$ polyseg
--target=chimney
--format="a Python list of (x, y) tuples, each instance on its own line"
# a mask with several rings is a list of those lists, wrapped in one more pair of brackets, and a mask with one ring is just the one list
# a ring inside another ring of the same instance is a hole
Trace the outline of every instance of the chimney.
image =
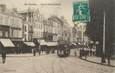
[(4, 4), (0, 4), (0, 12), (4, 12), (6, 9), (6, 5)]

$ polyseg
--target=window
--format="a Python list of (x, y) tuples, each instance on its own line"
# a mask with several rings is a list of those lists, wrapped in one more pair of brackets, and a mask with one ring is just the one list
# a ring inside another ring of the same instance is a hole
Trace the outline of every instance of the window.
[(41, 30), (42, 28), (42, 24), (40, 22)]
[(39, 26), (41, 30), (41, 26), (39, 22)]
[(35, 29), (36, 25), (35, 27), (36, 23), (33, 23), (32, 25)]
[(39, 36), (38, 35), (37, 31), (36, 33), (35, 31), (35, 37)]
[(13, 37), (17, 37), (18, 32), (15, 30), (13, 30)]
[[(30, 30), (32, 33), (33, 29), (32, 26), (30, 26)], [(27, 27), (26, 29), (28, 29)]]
[(24, 28), (25, 32), (27, 32), (27, 27), (25, 25)]
[(8, 25), (8, 16), (4, 16), (4, 21), (5, 25)]
[(39, 32), (39, 38), (41, 36), (41, 32)]
[(4, 16), (0, 15), (0, 24), (3, 24), (3, 17)]
[(22, 30), (18, 30), (18, 36), (16, 37), (21, 38), (22, 36)]
[(41, 37), (43, 37), (43, 32), (41, 32)]
[(18, 19), (17, 22), (18, 22), (17, 26), (21, 28), (22, 28), (22, 19)]
[(5, 32), (5, 37), (8, 37), (8, 31)]
[(13, 37), (13, 33), (14, 33), (12, 29), (11, 37)]
[(19, 21), (20, 20), (16, 19), (14, 25), (15, 23), (15, 27), (20, 27)]
[(10, 19), (10, 24), (13, 25), (14, 25), (14, 19)]
[(41, 24), (37, 24), (39, 25), (39, 30), (41, 28), (40, 25)]
[(38, 31), (37, 33), (37, 37), (39, 37), (40, 33)]
[(3, 35), (3, 33), (4, 32), (0, 31), (0, 37), (4, 36)]
[(24, 35), (24, 39), (26, 40), (23, 41), (27, 41), (27, 35)]

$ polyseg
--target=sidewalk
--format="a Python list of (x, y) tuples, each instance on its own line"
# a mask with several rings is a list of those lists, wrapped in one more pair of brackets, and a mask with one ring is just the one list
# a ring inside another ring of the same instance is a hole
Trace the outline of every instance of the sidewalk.
[[(102, 64), (101, 61), (101, 57), (91, 56), (87, 56), (87, 60), (85, 61), (92, 63), (103, 65), (106, 65), (106, 67), (108, 62), (106, 58), (106, 63)], [(71, 55), (74, 55), (75, 57), (74, 53), (76, 50), (76, 56), (79, 57), (79, 50), (74, 49), (72, 50), (71, 51)], [(115, 59), (112, 59), (110, 60), (111, 66), (115, 67)], [(84, 56), (83, 59), (84, 61)]]
[[(106, 63), (102, 64), (101, 61), (101, 57), (92, 56), (88, 56), (87, 59), (88, 62), (95, 63), (103, 65), (107, 65), (108, 62), (106, 58)], [(115, 67), (115, 60), (112, 60), (111, 58), (110, 62), (111, 66)]]

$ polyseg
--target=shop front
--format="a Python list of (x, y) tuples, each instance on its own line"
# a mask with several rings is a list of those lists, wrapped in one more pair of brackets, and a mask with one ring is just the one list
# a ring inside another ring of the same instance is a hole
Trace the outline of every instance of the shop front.
[(2, 53), (2, 50), (6, 50), (7, 53), (15, 53), (15, 48), (14, 50), (15, 46), (11, 40), (9, 39), (5, 39), (1, 38), (0, 41), (0, 50)]
[(34, 42), (23, 42), (23, 47), (22, 52), (25, 53), (31, 53), (33, 48), (36, 48), (36, 44), (35, 46)]

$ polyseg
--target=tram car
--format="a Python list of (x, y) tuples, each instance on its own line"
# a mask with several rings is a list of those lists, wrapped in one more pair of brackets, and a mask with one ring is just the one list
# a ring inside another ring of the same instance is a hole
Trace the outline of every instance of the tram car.
[(68, 45), (65, 41), (60, 41), (58, 42), (57, 51), (57, 55), (60, 57), (66, 57), (70, 55), (70, 49)]

